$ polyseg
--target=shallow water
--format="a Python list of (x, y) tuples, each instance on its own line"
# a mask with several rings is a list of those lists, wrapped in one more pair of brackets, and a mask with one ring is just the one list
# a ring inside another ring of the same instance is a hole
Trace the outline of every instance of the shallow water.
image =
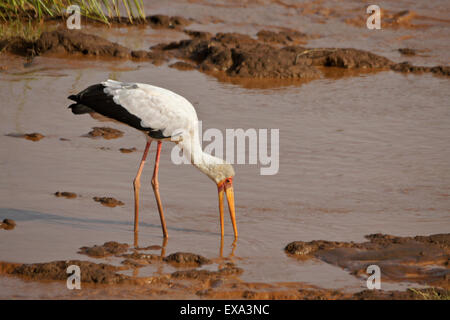
[[(14, 230), (0, 232), (0, 260), (14, 262), (41, 262), (65, 259), (88, 259), (76, 253), (80, 247), (112, 241), (133, 243), (133, 193), (132, 184), (145, 142), (142, 134), (130, 128), (111, 123), (106, 125), (125, 131), (125, 137), (114, 140), (94, 140), (82, 136), (95, 126), (104, 125), (86, 115), (76, 117), (66, 108), (70, 103), (67, 96), (108, 78), (124, 81), (144, 82), (170, 89), (184, 96), (193, 103), (205, 130), (209, 128), (280, 129), (280, 165), (278, 175), (262, 176), (258, 165), (236, 165), (235, 185), (239, 239), (232, 258), (244, 271), (242, 280), (263, 282), (300, 281), (328, 288), (361, 289), (365, 282), (336, 267), (317, 261), (300, 262), (286, 256), (283, 249), (288, 242), (316, 240), (363, 241), (365, 235), (378, 232), (399, 235), (421, 235), (448, 232), (450, 224), (450, 137), (449, 79), (428, 75), (405, 75), (388, 71), (343, 77), (327, 77), (306, 83), (251, 87), (222, 81), (196, 71), (178, 71), (165, 65), (157, 67), (145, 62), (103, 61), (92, 59), (83, 62), (53, 57), (38, 57), (29, 68), (15, 68), (0, 74), (0, 168), (0, 218), (13, 218), (18, 224)], [(170, 237), (165, 252), (188, 251), (214, 258), (219, 256), (220, 244), (216, 186), (190, 165), (174, 165), (170, 160), (171, 144), (165, 142), (161, 156), (160, 187)], [(142, 178), (139, 246), (162, 244), (162, 234), (156, 205), (150, 184), (153, 160), (147, 162)], [(312, 45), (336, 46), (332, 39), (341, 39), (341, 46), (372, 49), (370, 42), (333, 33), (330, 37), (311, 41)], [(377, 47), (377, 53), (398, 61), (391, 49), (401, 47), (404, 43), (390, 43), (393, 31), (387, 31), (380, 41), (391, 44)], [(95, 196), (112, 196), (124, 202), (125, 206), (113, 208), (105, 207), (91, 200)], [(232, 253), (232, 227), (226, 215), (224, 257)], [(39, 132), (47, 137), (37, 142), (11, 137), (5, 134)], [(449, 61), (437, 48), (436, 57), (414, 58), (431, 65)], [(53, 193), (57, 191), (70, 191), (80, 195), (75, 199), (56, 198)], [(0, 296), (14, 295), (10, 281), (0, 288)], [(155, 38), (136, 39), (139, 48), (146, 48), (142, 41), (154, 44)], [(135, 146), (139, 151), (124, 155), (118, 150)], [(140, 271), (143, 275), (158, 271), (149, 266)], [(330, 22), (342, 27), (362, 31), (339, 22)], [(235, 26), (241, 32), (253, 23), (249, 17), (247, 27)], [(10, 63), (20, 65), (21, 61), (8, 57)], [(231, 24), (237, 24), (230, 16), (222, 15)], [(129, 34), (136, 34), (132, 31), (121, 40), (130, 42)], [(280, 13), (273, 16), (280, 21), (285, 17)], [(152, 160), (156, 148), (153, 144), (150, 156)], [(171, 8), (169, 14), (183, 14)], [(184, 37), (174, 32), (174, 40)], [(420, 39), (421, 31), (413, 32)], [(163, 272), (173, 271), (169, 266)]]

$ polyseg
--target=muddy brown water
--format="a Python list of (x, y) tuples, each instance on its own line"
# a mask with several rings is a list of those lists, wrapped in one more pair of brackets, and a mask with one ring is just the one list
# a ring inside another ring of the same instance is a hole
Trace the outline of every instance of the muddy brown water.
[[(287, 281), (305, 282), (327, 288), (341, 288), (354, 291), (365, 288), (365, 281), (352, 276), (340, 268), (318, 261), (298, 261), (287, 256), (282, 249), (288, 242), (299, 240), (364, 241), (363, 235), (380, 232), (400, 236), (449, 232), (450, 222), (450, 133), (450, 80), (430, 75), (405, 75), (388, 71), (347, 76), (326, 77), (306, 83), (232, 83), (194, 71), (181, 71), (168, 67), (169, 63), (158, 67), (144, 62), (87, 59), (79, 60), (56, 56), (38, 57), (26, 69), (21, 58), (1, 56), (0, 63), (11, 67), (0, 74), (0, 151), (0, 218), (13, 218), (17, 224), (15, 230), (0, 232), (0, 260), (26, 263), (70, 259), (96, 260), (77, 254), (78, 248), (111, 241), (133, 243), (133, 198), (132, 183), (145, 143), (142, 134), (130, 128), (112, 123), (107, 125), (126, 132), (121, 139), (107, 140), (82, 137), (94, 127), (105, 125), (87, 116), (75, 116), (66, 108), (69, 104), (66, 96), (107, 78), (148, 83), (171, 89), (193, 102), (205, 130), (209, 128), (280, 129), (280, 161), (278, 175), (261, 176), (259, 165), (236, 165), (235, 187), (238, 225), (240, 237), (231, 259), (244, 270), (241, 280), (262, 282)], [(213, 8), (209, 2), (197, 1), (189, 6), (178, 0), (169, 8), (149, 7), (146, 12), (190, 16), (199, 22), (188, 27), (193, 30), (232, 31), (254, 34), (264, 27), (289, 27), (308, 33), (322, 34), (321, 38), (308, 41), (308, 46), (353, 47), (372, 51), (398, 62), (408, 60), (418, 65), (449, 65), (448, 22), (435, 22), (431, 28), (386, 30), (377, 34), (344, 23), (341, 16), (331, 17), (322, 24), (315, 15), (301, 14), (295, 9), (268, 1), (252, 2), (245, 8), (233, 4)], [(219, 222), (216, 186), (190, 165), (175, 165), (170, 162), (171, 143), (163, 145), (160, 172), (160, 186), (170, 238), (166, 247), (167, 254), (179, 251), (195, 252), (209, 258), (218, 258), (220, 250)], [(139, 246), (162, 244), (162, 234), (156, 205), (150, 183), (155, 145), (142, 177)], [(98, 26), (88, 26), (86, 32), (103, 32), (102, 36), (138, 50), (160, 42), (188, 38), (185, 34), (171, 30), (156, 31), (139, 28), (114, 28), (110, 34)], [(0, 297), (48, 297), (53, 294), (65, 295), (63, 285), (48, 284), (48, 292), (37, 293), (41, 287), (15, 279), (0, 278)], [(412, 1), (382, 2), (392, 11), (409, 8), (425, 16), (450, 10), (444, 0), (419, 5)], [(126, 205), (113, 208), (100, 206), (91, 200), (95, 196), (115, 197)], [(232, 253), (232, 227), (226, 215), (224, 257)], [(40, 132), (46, 138), (36, 142), (11, 137), (6, 134)], [(396, 50), (404, 46), (430, 52), (416, 57), (402, 57)], [(140, 270), (141, 275), (174, 271), (169, 265), (163, 271), (151, 265)], [(357, 1), (345, 1), (343, 7), (350, 16), (361, 3)], [(78, 194), (76, 199), (56, 198), (54, 192), (64, 190)], [(403, 288), (413, 285), (382, 283), (384, 289)], [(137, 147), (137, 152), (122, 154), (118, 149)], [(263, 22), (270, 12), (270, 22)]]

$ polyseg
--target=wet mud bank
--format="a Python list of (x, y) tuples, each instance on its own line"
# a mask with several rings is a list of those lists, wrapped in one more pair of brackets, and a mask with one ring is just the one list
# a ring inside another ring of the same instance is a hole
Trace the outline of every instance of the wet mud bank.
[(387, 59), (368, 52), (352, 49), (310, 49), (300, 46), (290, 46), (278, 47), (270, 45), (263, 41), (256, 40), (248, 36), (234, 33), (219, 33), (214, 37), (207, 39), (197, 36), (190, 40), (185, 40), (155, 47), (153, 48), (168, 52), (177, 58), (188, 60), (195, 63), (200, 71), (208, 72), (215, 71), (223, 71), (229, 76), (235, 77), (266, 78), (279, 78), (283, 79), (296, 78), (315, 78), (321, 74), (316, 66), (337, 67), (350, 69), (357, 68), (365, 68), (376, 69), (389, 67), (392, 63)]
[(361, 243), (324, 241), (320, 240), (308, 242), (298, 241), (290, 243), (285, 247), (285, 252), (299, 259), (307, 259), (316, 258), (347, 270), (353, 275), (360, 277), (367, 275), (366, 270), (369, 265), (379, 265), (381, 272), (381, 276), (384, 281), (403, 282), (410, 282), (450, 289), (450, 234), (437, 234), (428, 236), (402, 237), (380, 234), (373, 234), (365, 237), (370, 241)]
[(130, 50), (116, 43), (107, 40), (98, 36), (88, 34), (78, 31), (73, 31), (62, 28), (54, 31), (43, 32), (37, 41), (28, 41), (19, 37), (14, 37), (0, 42), (0, 50), (4, 50), (14, 54), (26, 56), (34, 56), (41, 55), (45, 53), (81, 53), (85, 55), (91, 55), (107, 57), (115, 57), (124, 58), (130, 56)]
[(442, 76), (450, 76), (450, 67), (446, 66), (424, 67), (426, 66), (415, 66), (408, 62), (403, 62), (394, 65), (390, 68), (394, 71), (405, 73), (431, 73)]
[[(0, 275), (14, 276), (25, 280), (42, 281), (66, 281), (68, 276), (66, 270), (70, 265), (80, 266), (82, 285), (133, 285), (132, 291), (139, 291), (145, 289), (147, 295), (170, 296), (174, 294), (180, 294), (184, 296), (195, 295), (200, 292), (198, 296), (205, 295), (205, 290), (212, 288), (217, 288), (223, 283), (231, 281), (237, 283), (241, 282), (235, 277), (244, 271), (230, 262), (218, 265), (218, 271), (198, 269), (205, 264), (211, 264), (213, 261), (197, 254), (185, 252), (178, 252), (165, 256), (163, 252), (159, 254), (141, 253), (138, 249), (130, 248), (128, 244), (111, 241), (103, 244), (89, 247), (81, 247), (79, 253), (98, 259), (115, 257), (124, 259), (119, 266), (106, 263), (98, 263), (80, 260), (58, 261), (25, 264), (4, 262), (0, 262)], [(156, 264), (172, 266), (181, 269), (171, 273), (165, 273), (147, 277), (138, 277), (138, 269), (150, 264)], [(153, 246), (146, 248), (139, 248), (139, 250), (155, 250), (161, 248), (158, 246)], [(133, 271), (133, 276), (124, 274), (123, 271)]]
[(14, 264), (2, 262), (0, 264), (0, 269), (1, 273), (7, 274), (20, 277), (24, 279), (33, 280), (47, 280), (58, 281), (56, 280), (66, 281), (68, 276), (66, 271), (69, 266), (74, 265), (79, 266), (82, 274), (82, 283), (111, 284), (116, 284), (130, 282), (130, 278), (117, 272), (124, 268), (101, 263), (99, 264), (86, 261), (74, 260), (70, 260), (68, 261), (56, 261), (44, 263), (22, 264)]
[(107, 242), (102, 245), (95, 245), (91, 247), (81, 247), (79, 252), (78, 253), (87, 255), (88, 256), (96, 258), (102, 258), (107, 257), (113, 255), (118, 255), (123, 253), (127, 251), (129, 247), (128, 244), (115, 242), (116, 241), (109, 241), (111, 242)]
[[(66, 270), (71, 265), (79, 266), (82, 275), (81, 280), (84, 288), (94, 288), (107, 286), (108, 290), (122, 292), (130, 291), (143, 297), (163, 298), (178, 297), (194, 297), (202, 299), (368, 299), (424, 299), (428, 297), (438, 299), (449, 296), (448, 290), (442, 289), (428, 289), (400, 291), (366, 290), (355, 293), (350, 293), (338, 290), (325, 289), (299, 282), (285, 282), (267, 283), (242, 281), (240, 277), (245, 271), (228, 258), (219, 260), (207, 258), (194, 253), (184, 252), (176, 252), (165, 257), (163, 250), (160, 254), (142, 253), (126, 244), (112, 241), (103, 244), (80, 248), (79, 253), (98, 259), (115, 257), (124, 259), (119, 266), (106, 263), (98, 263), (79, 260), (59, 261), (25, 264), (4, 262), (0, 262), (0, 275), (17, 277), (25, 280), (40, 281), (66, 281), (68, 276)], [(139, 277), (139, 269), (150, 264), (169, 265), (179, 270), (168, 273), (158, 273), (151, 276)], [(289, 247), (292, 252), (303, 252), (298, 243)], [(430, 240), (423, 240), (423, 243), (441, 243), (440, 238), (436, 237)], [(204, 270), (203, 265), (216, 264), (216, 271), (213, 266)], [(145, 249), (164, 249), (159, 246), (152, 246)], [(329, 243), (333, 247), (339, 243)], [(126, 275), (128, 271), (132, 271), (132, 275)], [(311, 254), (316, 251), (307, 251)], [(341, 243), (342, 247), (347, 246)]]
[(239, 78), (274, 79), (314, 79), (323, 75), (320, 68), (333, 67), (345, 69), (370, 71), (391, 70), (404, 73), (420, 73), (427, 72), (443, 76), (450, 76), (450, 67), (446, 66), (425, 67), (412, 65), (408, 62), (396, 63), (382, 56), (367, 51), (350, 48), (307, 48), (298, 44), (307, 37), (303, 33), (293, 30), (275, 32), (264, 30), (258, 32), (257, 39), (238, 33), (218, 33), (214, 36), (207, 32), (183, 30), (191, 39), (153, 45), (150, 50), (134, 50), (94, 35), (63, 29), (59, 29), (51, 32), (44, 32), (36, 42), (30, 42), (20, 38), (14, 38), (0, 43), (0, 49), (8, 52), (26, 56), (42, 55), (50, 53), (80, 54), (90, 56), (146, 60), (157, 65), (174, 58), (182, 60), (170, 66), (183, 70), (197, 69), (202, 72), (212, 74), (217, 73)]
[[(283, 31), (277, 33), (263, 30), (258, 33), (258, 40), (254, 39), (249, 36), (236, 33), (219, 33), (212, 37), (206, 33), (198, 32), (189, 34), (192, 39), (154, 46), (152, 50), (160, 50), (180, 59), (187, 60), (196, 64), (197, 69), (204, 72), (212, 72), (216, 71), (223, 72), (232, 77), (257, 78), (300, 79), (315, 78), (321, 74), (319, 67), (334, 67), (346, 69), (357, 69), (377, 71), (389, 69), (400, 72), (411, 72), (415, 73), (428, 72), (446, 76), (450, 76), (450, 68), (445, 66), (429, 67), (423, 67), (413, 66), (406, 62), (402, 63), (396, 63), (386, 58), (367, 51), (350, 48), (311, 48), (295, 45), (295, 37)], [(272, 44), (276, 42), (288, 45), (280, 47)], [(302, 33), (294, 32), (300, 38)]]
[[(69, 30), (61, 26), (58, 30), (43, 32), (39, 38), (35, 41), (28, 40), (17, 36), (7, 39), (0, 40), (0, 52), (4, 51), (28, 57), (32, 57), (48, 53), (67, 53), (71, 54), (78, 53), (85, 55), (104, 57), (129, 58), (154, 58), (156, 61), (159, 58), (145, 52), (135, 51), (103, 38), (92, 34), (87, 34), (77, 30)], [(167, 29), (182, 30), (193, 22), (193, 20), (178, 16), (170, 16), (159, 14), (148, 16), (144, 19), (140, 19), (134, 20), (132, 24), (127, 17), (111, 17), (109, 22), (114, 26), (123, 25), (128, 26), (143, 25), (147, 25), (154, 29)], [(60, 22), (65, 21), (65, 17), (54, 17), (50, 20)], [(97, 21), (85, 17), (85, 22), (97, 25)]]

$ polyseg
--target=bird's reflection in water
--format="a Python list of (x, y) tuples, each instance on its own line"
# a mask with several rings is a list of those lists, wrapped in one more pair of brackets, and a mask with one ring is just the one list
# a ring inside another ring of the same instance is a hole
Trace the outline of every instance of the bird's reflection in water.
[[(160, 253), (161, 258), (164, 258), (166, 253), (166, 248), (168, 240), (168, 238), (164, 237), (161, 246), (161, 255)], [(144, 249), (139, 247), (139, 232), (134, 232), (134, 248), (137, 250), (139, 250)]]
[[(166, 247), (168, 242), (168, 238), (164, 237), (163, 238), (161, 246), (160, 256), (161, 260), (165, 257), (166, 253)], [(134, 249), (136, 250), (140, 250), (145, 249), (140, 247), (139, 246), (139, 232), (134, 232)], [(161, 263), (159, 263), (158, 266), (156, 273), (161, 274), (163, 273), (164, 265)], [(140, 267), (134, 267), (133, 270), (133, 277), (138, 277), (139, 275), (139, 271)]]
[(166, 248), (168, 240), (168, 238), (167, 237), (163, 237), (163, 241), (161, 247), (161, 255), (160, 253), (161, 258), (164, 258), (166, 253)]
[[(224, 256), (224, 239), (222, 236), (220, 239), (219, 251), (219, 255), (218, 259), (213, 259), (213, 261), (218, 262), (218, 268), (220, 269), (226, 266), (226, 263), (233, 262), (235, 255), (235, 251), (237, 247), (237, 239), (234, 240), (231, 245), (231, 249), (230, 253), (226, 256)], [(161, 248), (160, 256), (161, 260), (165, 257), (166, 253), (166, 249), (169, 238), (163, 237)], [(134, 246), (135, 250), (141, 250), (146, 248), (139, 247), (139, 233), (134, 231)], [(164, 268), (164, 263), (159, 263), (156, 271), (157, 274), (163, 274)], [(133, 276), (138, 278), (140, 266), (133, 269)]]
[(139, 243), (139, 233), (140, 232), (136, 231), (134, 233), (134, 247), (136, 250), (139, 246), (138, 241)]
[(219, 257), (222, 259), (230, 259), (234, 257), (234, 255), (237, 245), (237, 239), (234, 240), (231, 246), (231, 251), (229, 255), (225, 258), (224, 258), (223, 254), (224, 244), (224, 238), (222, 237), (220, 241), (220, 244)]
[(137, 278), (139, 275), (139, 267), (134, 267), (133, 270), (133, 274), (132, 272), (133, 277)]

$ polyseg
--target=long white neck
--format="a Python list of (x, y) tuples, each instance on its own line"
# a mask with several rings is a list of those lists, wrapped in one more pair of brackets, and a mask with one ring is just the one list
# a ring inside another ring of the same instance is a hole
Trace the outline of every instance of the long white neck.
[(226, 178), (221, 172), (221, 167), (227, 163), (224, 160), (204, 152), (203, 152), (199, 138), (197, 132), (191, 132), (191, 134), (185, 135), (183, 136), (181, 141), (178, 144), (183, 151), (185, 157), (187, 157), (193, 165), (210, 178), (217, 183), (221, 181)]

